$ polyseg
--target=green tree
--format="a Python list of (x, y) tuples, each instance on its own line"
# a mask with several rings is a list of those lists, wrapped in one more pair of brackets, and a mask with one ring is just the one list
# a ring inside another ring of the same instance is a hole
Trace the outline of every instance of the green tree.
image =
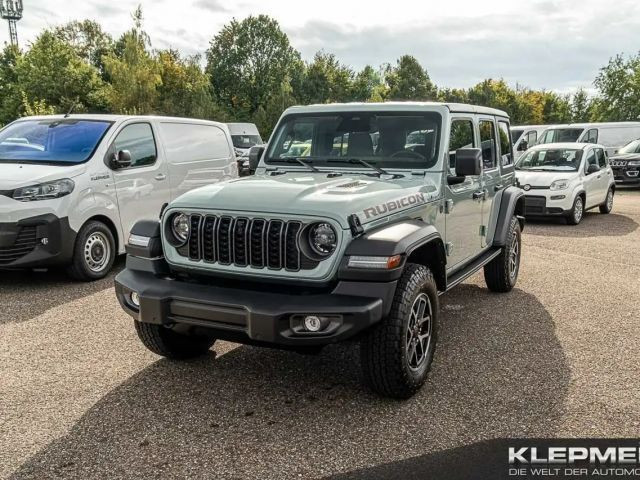
[(600, 97), (594, 106), (594, 114), (599, 120), (609, 121), (640, 120), (640, 52), (636, 55), (626, 58), (621, 55), (614, 56), (606, 66), (601, 69), (594, 82)]
[(97, 68), (104, 75), (104, 64), (102, 58), (113, 50), (114, 46), (113, 38), (103, 30), (99, 23), (91, 20), (85, 20), (83, 21), (72, 21), (66, 24), (58, 26), (53, 29), (53, 33), (64, 42), (72, 46), (80, 57)]
[(415, 57), (409, 55), (405, 55), (399, 58), (395, 67), (388, 66), (385, 73), (385, 81), (388, 87), (387, 98), (391, 100), (435, 100), (437, 97), (437, 90), (435, 86), (432, 82), (426, 70), (420, 64)]
[(210, 48), (207, 52), (207, 72), (210, 76), (215, 98), (221, 106), (236, 114), (237, 118), (250, 118), (276, 92), (280, 90), (287, 76), (291, 79), (300, 75), (295, 70), (303, 68), (299, 54), (291, 47), (287, 35), (281, 30), (276, 20), (264, 15), (249, 17), (241, 21), (233, 20), (227, 25), (212, 39)]
[(22, 94), (20, 90), (17, 69), (17, 65), (21, 59), (22, 54), (17, 47), (10, 45), (6, 45), (4, 49), (0, 52), (0, 126), (5, 124), (13, 120), (18, 117), (21, 111), (22, 101)]
[(158, 102), (158, 88), (162, 83), (160, 64), (154, 59), (150, 51), (150, 39), (142, 28), (142, 12), (140, 6), (133, 15), (134, 23), (134, 28), (124, 34), (118, 41), (118, 48), (103, 58), (106, 73), (110, 81), (110, 87), (108, 93), (109, 104), (112, 111), (119, 113), (144, 114), (153, 113)]
[(361, 71), (357, 73), (353, 79), (351, 90), (352, 90), (351, 96), (353, 100), (363, 102), (372, 100), (380, 91), (383, 86), (381, 75), (369, 65), (366, 65)]
[(571, 99), (571, 121), (574, 122), (579, 123), (590, 122), (592, 115), (592, 103), (588, 95), (584, 89), (580, 88), (574, 94)]
[(343, 102), (351, 100), (352, 92), (352, 87), (353, 71), (339, 62), (334, 55), (320, 51), (315, 54), (314, 60), (306, 67), (302, 90), (299, 94), (300, 100), (305, 103), (320, 103)]

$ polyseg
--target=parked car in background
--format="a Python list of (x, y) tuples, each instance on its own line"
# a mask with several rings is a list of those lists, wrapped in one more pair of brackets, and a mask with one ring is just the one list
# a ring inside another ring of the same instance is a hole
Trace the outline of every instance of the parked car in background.
[(519, 126), (512, 126), (510, 130), (511, 134), (511, 139), (513, 146), (515, 158), (516, 160), (529, 148), (537, 144), (538, 138), (544, 130), (551, 127), (551, 125), (523, 125)]
[(611, 122), (607, 123), (591, 123), (575, 124), (555, 125), (546, 129), (540, 137), (538, 144), (543, 144), (565, 142), (577, 142), (597, 144), (603, 145), (609, 155), (613, 155), (621, 148), (629, 142), (640, 137), (640, 122)]
[(138, 220), (158, 218), (162, 206), (193, 188), (237, 177), (237, 167), (230, 134), (226, 125), (209, 121), (165, 117), (94, 115), (23, 117), (0, 130), (0, 269), (39, 268), (66, 264), (72, 277), (83, 280), (94, 280), (104, 277), (111, 267), (117, 254), (124, 252), (125, 241), (131, 228)]
[(616, 183), (625, 184), (640, 184), (640, 138), (630, 142), (619, 150), (614, 156), (610, 157), (610, 162)]
[(555, 143), (535, 146), (529, 149), (516, 164), (516, 175), (519, 185), (526, 193), (525, 216), (564, 216), (570, 224), (576, 225), (582, 220), (585, 211), (592, 208), (599, 207), (601, 213), (610, 213), (612, 209), (615, 185), (612, 171), (608, 163), (604, 145), (584, 143)]
[(255, 124), (249, 123), (227, 123), (233, 143), (238, 164), (239, 176), (245, 176), (251, 174), (249, 167), (248, 157), (251, 147), (264, 144), (264, 143)]

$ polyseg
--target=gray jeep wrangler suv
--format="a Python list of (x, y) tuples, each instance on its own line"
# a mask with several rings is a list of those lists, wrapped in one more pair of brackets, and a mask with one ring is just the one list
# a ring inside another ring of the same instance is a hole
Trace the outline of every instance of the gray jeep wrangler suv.
[(503, 111), (468, 105), (435, 103), (323, 104), (286, 109), (267, 145), (252, 149), (250, 161), (256, 175), (196, 189), (176, 199), (162, 212), (160, 221), (140, 221), (130, 232), (126, 268), (116, 278), (116, 292), (121, 305), (132, 317), (141, 342), (150, 350), (165, 357), (183, 359), (205, 354), (217, 339), (304, 351), (316, 351), (325, 345), (350, 339), (359, 340), (364, 381), (375, 391), (388, 397), (407, 398), (416, 392), (424, 382), (433, 359), (438, 330), (439, 296), (482, 268), (490, 290), (505, 293), (514, 288), (519, 272), (524, 205), (523, 193), (514, 184), (515, 178), (508, 117)]

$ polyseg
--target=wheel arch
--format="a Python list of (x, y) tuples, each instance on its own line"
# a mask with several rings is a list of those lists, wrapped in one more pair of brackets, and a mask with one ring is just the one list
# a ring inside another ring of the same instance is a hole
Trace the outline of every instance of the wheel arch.
[(505, 246), (509, 231), (510, 219), (515, 215), (518, 219), (522, 231), (525, 225), (524, 218), (525, 214), (526, 198), (522, 190), (513, 186), (505, 188), (502, 193), (500, 207), (496, 224), (493, 241), (493, 245), (499, 247)]
[(446, 253), (444, 243), (440, 235), (433, 237), (422, 243), (416, 246), (407, 252), (407, 263), (416, 263), (428, 267), (433, 274), (436, 281), (437, 286), (440, 291), (446, 291), (447, 280), (446, 277)]

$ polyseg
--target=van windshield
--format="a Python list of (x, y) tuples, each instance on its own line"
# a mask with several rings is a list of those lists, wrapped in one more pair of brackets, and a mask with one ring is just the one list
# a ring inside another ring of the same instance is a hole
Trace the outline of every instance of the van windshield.
[(267, 164), (287, 164), (298, 158), (316, 167), (320, 166), (336, 168), (344, 167), (348, 168), (363, 160), (376, 168), (405, 169), (429, 169), (437, 166), (442, 121), (440, 114), (433, 112), (418, 113), (386, 112), (334, 112), (325, 114), (309, 114), (291, 115), (282, 121), (273, 135), (265, 160)]
[(549, 171), (553, 172), (562, 171), (577, 171), (580, 165), (582, 154), (582, 149), (537, 149), (530, 150), (523, 155), (516, 165), (516, 170)]
[(548, 129), (543, 135), (539, 142), (540, 144), (555, 143), (570, 142), (568, 143), (576, 142), (579, 137), (584, 130), (583, 128), (558, 128), (554, 129)]
[(250, 148), (256, 145), (261, 145), (263, 142), (259, 135), (231, 135), (232, 141), (235, 148), (240, 148), (245, 149)]
[(85, 162), (92, 156), (101, 140), (113, 122), (75, 119), (64, 119), (26, 120), (13, 123), (0, 131), (0, 162), (23, 163), (76, 164)]

